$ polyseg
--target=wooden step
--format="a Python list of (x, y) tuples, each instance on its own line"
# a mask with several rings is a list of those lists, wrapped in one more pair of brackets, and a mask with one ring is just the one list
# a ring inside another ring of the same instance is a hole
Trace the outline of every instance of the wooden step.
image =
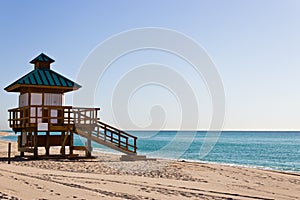
[(84, 146), (73, 146), (73, 150), (85, 151), (88, 149)]
[(18, 147), (18, 151), (23, 152), (35, 153), (34, 152), (34, 148), (30, 147)]
[(115, 143), (112, 143), (108, 140), (104, 141), (102, 138), (98, 138), (94, 136), (89, 136), (85, 131), (78, 129), (76, 129), (75, 133), (81, 136), (89, 139), (100, 144), (115, 150), (123, 153), (132, 155), (136, 155), (136, 153), (132, 151), (122, 148), (118, 147)]
[(122, 161), (146, 161), (151, 160), (156, 161), (156, 159), (148, 158), (146, 156), (142, 155), (122, 155), (120, 159)]
[[(132, 155), (136, 155), (136, 149), (137, 151), (136, 143), (137, 137), (134, 136), (114, 127), (102, 122), (98, 119), (94, 109), (80, 108), (73, 108), (74, 118), (74, 132), (79, 135), (85, 138), (89, 141), (93, 141), (123, 153)], [(91, 151), (89, 148), (89, 152)], [(96, 112), (97, 114), (97, 109)]]

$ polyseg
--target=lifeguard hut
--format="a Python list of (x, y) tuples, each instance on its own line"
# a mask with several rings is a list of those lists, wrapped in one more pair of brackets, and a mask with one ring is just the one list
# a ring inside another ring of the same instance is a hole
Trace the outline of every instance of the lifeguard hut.
[[(72, 152), (75, 150), (85, 150), (85, 157), (90, 157), (92, 149), (91, 144), (92, 141), (124, 153), (130, 157), (135, 156), (137, 148), (136, 143), (137, 139), (136, 137), (102, 122), (98, 117), (99, 108), (80, 108), (64, 105), (64, 94), (81, 88), (80, 85), (50, 69), (51, 65), (55, 61), (46, 55), (42, 53), (29, 63), (34, 64), (34, 69), (30, 72), (11, 84), (4, 89), (8, 92), (15, 92), (19, 93), (19, 108), (9, 109), (9, 125), (15, 133), (19, 133), (18, 140), (18, 149), (21, 157), (28, 153), (33, 154), (34, 158), (39, 158), (39, 148), (45, 148), (45, 156), (50, 156), (50, 148), (56, 146), (60, 147), (60, 156), (66, 157), (69, 156), (77, 156)], [(74, 134), (78, 134), (82, 137), (86, 138), (86, 144), (83, 146), (74, 146)]]

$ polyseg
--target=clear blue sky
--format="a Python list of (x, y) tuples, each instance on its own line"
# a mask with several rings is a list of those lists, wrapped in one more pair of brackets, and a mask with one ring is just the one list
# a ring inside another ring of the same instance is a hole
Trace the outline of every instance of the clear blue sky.
[[(49, 1), (25, 1), (1, 0), (0, 5), (0, 57), (1, 75), (0, 84), (3, 88), (18, 78), (30, 71), (32, 67), (28, 62), (42, 51), (56, 60), (53, 69), (70, 78), (75, 79), (81, 65), (92, 50), (101, 42), (113, 35), (129, 29), (147, 27), (161, 27), (175, 30), (185, 34), (192, 38), (204, 47), (213, 60), (217, 67), (224, 83), (226, 98), (226, 114), (225, 129), (299, 130), (300, 124), (300, 0), (263, 0), (223, 1), (219, 0), (195, 1), (81, 1), (74, 0), (66, 1), (53, 0)], [(7, 129), (7, 110), (17, 106), (18, 95), (6, 93), (3, 89), (0, 92), (0, 129)], [(207, 128), (210, 114), (206, 109), (210, 105), (204, 101), (200, 121), (199, 129)], [(105, 121), (113, 123), (109, 110), (105, 110), (105, 96), (102, 103), (98, 101), (99, 106), (104, 107), (101, 117)], [(167, 125), (167, 129), (177, 128), (175, 116)], [(132, 117), (138, 119), (139, 123), (143, 124), (143, 111)], [(139, 95), (135, 99), (151, 104)], [(72, 102), (67, 95), (66, 103)], [(149, 113), (145, 113), (145, 121)], [(167, 94), (163, 99), (169, 99)], [(202, 94), (197, 94), (200, 99)]]

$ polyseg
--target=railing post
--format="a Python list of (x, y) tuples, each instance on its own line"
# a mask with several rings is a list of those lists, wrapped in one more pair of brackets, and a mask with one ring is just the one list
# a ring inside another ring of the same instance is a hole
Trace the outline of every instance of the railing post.
[[(98, 125), (96, 128), (97, 137), (99, 138), (100, 136), (100, 131)], [(95, 127), (95, 123), (94, 126)], [(95, 128), (93, 129), (95, 130)]]
[(16, 116), (16, 112), (13, 112), (13, 126), (17, 125), (15, 123), (15, 119), (17, 119)]
[[(34, 123), (38, 124), (38, 107), (35, 107), (35, 122)], [(42, 108), (42, 118), (41, 119), (43, 123), (43, 114), (44, 110)], [(31, 108), (30, 107), (30, 109), (31, 109)], [(29, 123), (30, 123), (30, 122), (29, 121)]]
[(136, 153), (136, 138), (134, 138), (134, 153)]
[[(84, 119), (84, 123), (87, 124), (88, 118), (86, 117)], [(84, 113), (85, 116), (88, 116), (87, 114), (87, 110), (85, 110)]]
[(12, 114), (10, 110), (9, 113), (9, 124), (11, 128), (12, 126), (12, 120), (11, 122), (12, 118)]
[(68, 125), (70, 125), (70, 120), (71, 114), (71, 110), (72, 109), (68, 108)]
[(120, 147), (121, 138), (120, 137), (120, 131), (118, 131), (118, 147)]

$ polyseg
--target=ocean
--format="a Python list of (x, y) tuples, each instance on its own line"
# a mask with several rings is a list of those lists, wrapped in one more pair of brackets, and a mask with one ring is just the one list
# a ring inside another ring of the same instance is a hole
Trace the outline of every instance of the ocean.
[[(201, 131), (194, 132), (188, 131), (180, 132), (174, 131), (127, 131), (130, 133), (137, 136), (138, 154), (146, 155), (150, 157), (166, 158), (170, 159), (225, 164), (243, 166), (284, 171), (300, 172), (300, 132), (284, 131), (222, 131), (219, 137), (214, 137), (207, 142), (206, 139), (207, 131)], [(94, 151), (118, 153), (95, 143), (92, 143)], [(75, 145), (83, 145), (86, 140), (76, 135), (75, 140)], [(17, 136), (13, 134), (8, 136), (3, 136), (1, 139), (13, 141), (17, 140)], [(201, 152), (201, 147), (206, 146), (210, 147), (206, 153)]]

